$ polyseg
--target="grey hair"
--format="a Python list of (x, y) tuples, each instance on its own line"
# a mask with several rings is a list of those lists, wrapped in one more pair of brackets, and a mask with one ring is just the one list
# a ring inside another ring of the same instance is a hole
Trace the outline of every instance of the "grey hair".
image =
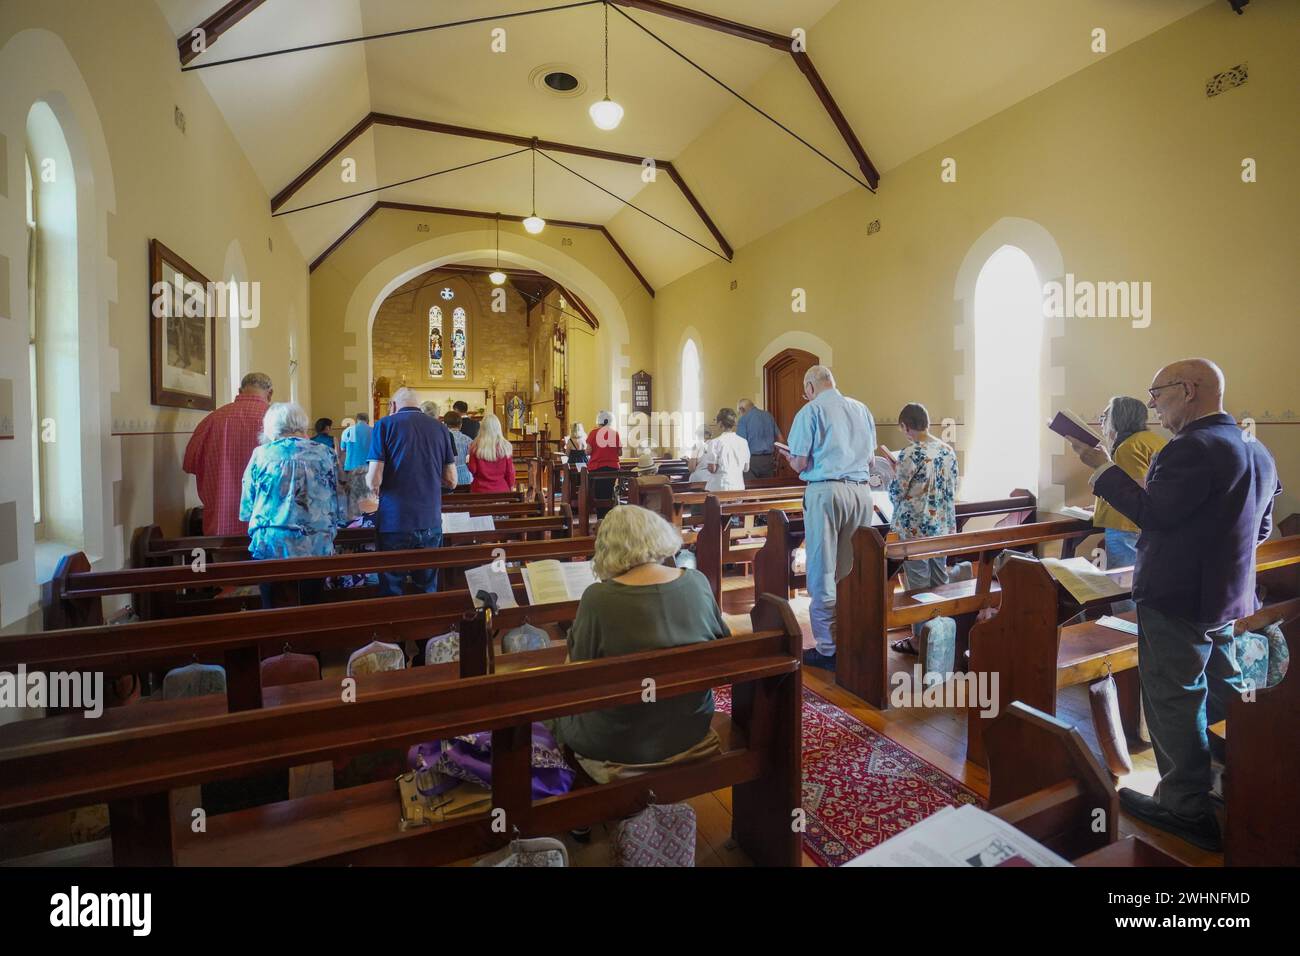
[(392, 396), (390, 400), (391, 407), (396, 408), (412, 407), (416, 406), (418, 397), (412, 388), (403, 386), (396, 391)]
[(737, 403), (736, 408), (741, 414), (745, 414), (749, 410), (754, 408), (755, 406), (751, 398), (742, 398)]
[(1127, 396), (1116, 396), (1111, 398), (1108, 408), (1108, 425), (1119, 436), (1147, 429), (1148, 415), (1146, 405), (1139, 399)]
[(271, 391), (273, 387), (272, 380), (267, 374), (260, 372), (251, 372), (243, 376), (240, 385), (241, 390), (249, 388), (256, 388), (263, 391)]
[(265, 442), (275, 441), (291, 433), (306, 433), (309, 426), (308, 416), (304, 409), (296, 403), (273, 403), (263, 417), (262, 436)]
[(420, 404), (421, 411), (433, 418), (439, 418), (439, 408), (436, 402), (430, 400)]
[(659, 514), (635, 505), (621, 505), (611, 510), (600, 522), (594, 549), (593, 568), (595, 576), (602, 581), (613, 579), (640, 565), (658, 563), (677, 554), (682, 548), (681, 534)]
[(610, 424), (612, 420), (612, 415), (609, 411), (601, 410), (596, 414), (596, 423), (599, 428)]
[(835, 381), (830, 369), (822, 365), (814, 365), (807, 370), (803, 378), (804, 384), (813, 383), (826, 383), (831, 387), (835, 387)]

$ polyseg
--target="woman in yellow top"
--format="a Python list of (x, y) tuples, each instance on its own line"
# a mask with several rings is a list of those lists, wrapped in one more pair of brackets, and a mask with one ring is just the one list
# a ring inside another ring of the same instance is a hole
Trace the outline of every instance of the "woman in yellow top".
[[(1111, 446), (1111, 455), (1115, 463), (1127, 474), (1144, 487), (1149, 467), (1157, 452), (1167, 444), (1167, 440), (1147, 429), (1147, 406), (1139, 399), (1123, 396), (1112, 398), (1101, 416), (1104, 437)], [(1135, 564), (1138, 527), (1103, 499), (1097, 497), (1093, 524), (1104, 529), (1106, 567), (1127, 567)]]

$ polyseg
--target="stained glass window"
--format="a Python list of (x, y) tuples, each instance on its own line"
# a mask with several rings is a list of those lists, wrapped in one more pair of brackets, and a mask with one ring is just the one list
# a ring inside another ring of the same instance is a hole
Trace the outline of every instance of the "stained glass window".
[(429, 312), (429, 327), (428, 338), (429, 360), (429, 375), (434, 378), (442, 378), (444, 373), (443, 350), (443, 314), (440, 306), (432, 306)]
[(452, 377), (456, 379), (468, 379), (467, 313), (463, 307), (457, 307), (453, 313), (453, 354)]

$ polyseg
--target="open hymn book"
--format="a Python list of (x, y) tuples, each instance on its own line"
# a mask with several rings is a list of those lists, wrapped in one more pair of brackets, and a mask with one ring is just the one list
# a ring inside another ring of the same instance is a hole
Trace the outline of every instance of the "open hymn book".
[(1117, 584), (1085, 558), (1080, 557), (1065, 559), (1042, 558), (1041, 563), (1055, 581), (1060, 584), (1081, 604), (1113, 597), (1127, 597), (1129, 592)]
[(1103, 440), (1081, 417), (1069, 410), (1062, 410), (1056, 414), (1046, 427), (1068, 440), (1072, 438), (1090, 447), (1096, 447), (1102, 444)]
[(586, 588), (596, 582), (591, 561), (573, 562), (563, 562), (555, 560), (545, 560), (528, 563), (523, 570), (523, 577), (530, 605), (540, 605), (579, 600)]
[(1003, 867), (1068, 867), (1072, 864), (1001, 818), (969, 804), (956, 808), (947, 806), (844, 865), (851, 867), (965, 867), (980, 868)]

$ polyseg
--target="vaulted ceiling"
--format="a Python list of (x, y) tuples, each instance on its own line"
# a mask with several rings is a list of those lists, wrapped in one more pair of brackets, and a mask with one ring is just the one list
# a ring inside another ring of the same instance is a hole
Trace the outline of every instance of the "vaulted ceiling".
[[(863, 165), (789, 52), (632, 6), (610, 8), (610, 94), (627, 109), (622, 126), (607, 133), (594, 128), (586, 109), (603, 95), (604, 16), (601, 3), (215, 66), (209, 64), (271, 51), (561, 5), (561, 0), (264, 0), (191, 62), (190, 82), (203, 82), (217, 102), (307, 260), (316, 260), (379, 200), (525, 216), (531, 211), (531, 154), (525, 146), (395, 125), (387, 119), (370, 125), (292, 192), (286, 190), (372, 113), (669, 161), (725, 242), (737, 248), (848, 190), (865, 190)], [(815, 68), (888, 189), (888, 170), (1099, 59), (1090, 47), (1093, 28), (1105, 28), (1111, 54), (1212, 0), (682, 0), (691, 9), (785, 36), (802, 27)], [(543, 148), (537, 159), (537, 211), (543, 218), (604, 225), (656, 289), (727, 251), (671, 174), (644, 183), (640, 166)], [(226, 7), (230, 0), (156, 0), (178, 38)], [(639, 23), (799, 134), (825, 158), (772, 124), (638, 27)], [(549, 68), (571, 72), (583, 84), (574, 95), (556, 94), (536, 81)], [(457, 171), (337, 202), (330, 201), (462, 165)], [(608, 194), (630, 201), (685, 234), (685, 238)], [(356, 160), (356, 182), (342, 180), (342, 159)], [(493, 28), (505, 28), (506, 52), (493, 52)]]

